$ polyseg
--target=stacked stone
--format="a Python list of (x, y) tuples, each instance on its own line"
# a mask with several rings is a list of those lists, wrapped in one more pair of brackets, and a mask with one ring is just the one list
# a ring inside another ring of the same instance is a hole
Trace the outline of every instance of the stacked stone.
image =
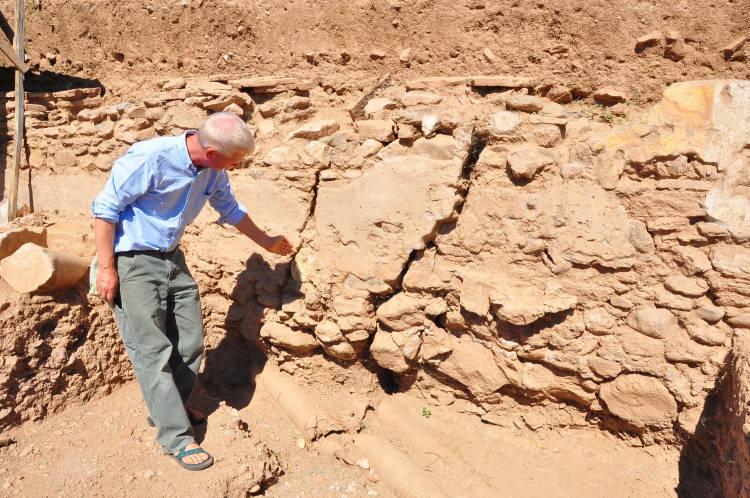
[[(381, 367), (410, 378), (418, 370), (417, 383), (435, 392), (435, 379), (441, 382), (439, 403), (468, 398), (489, 414), (508, 391), (528, 400), (551, 400), (579, 407), (649, 442), (695, 431), (707, 393), (712, 389), (736, 329), (745, 325), (744, 220), (729, 208), (743, 202), (740, 193), (727, 202), (722, 196), (723, 174), (742, 145), (731, 141), (719, 146), (700, 135), (729, 122), (694, 107), (693, 91), (719, 96), (723, 82), (710, 83), (708, 90), (677, 85), (666, 92), (666, 103), (643, 118), (613, 130), (551, 100), (533, 95), (527, 82), (504, 78), (426, 78), (385, 90), (366, 104), (363, 116), (351, 122), (310, 122), (289, 135), (287, 143), (264, 158), (265, 174), (294, 187), (312, 183), (312, 176), (280, 174), (290, 157), (303, 157), (305, 148), (325, 150), (318, 172), (315, 209), (305, 224), (304, 243), (294, 262), (297, 271), (281, 297), (282, 311), (270, 314), (261, 334), (276, 348), (307, 354), (319, 348), (340, 360), (368, 354)], [(441, 178), (433, 169), (426, 185), (393, 166), (401, 160), (415, 170), (434, 161), (461, 167)], [(742, 96), (722, 109), (733, 122), (747, 120)], [(701, 125), (672, 112), (685, 107), (705, 120)], [(438, 191), (454, 199), (436, 211), (428, 203), (439, 200)], [(421, 225), (419, 213), (430, 213), (432, 223)], [(466, 160), (477, 147), (485, 147), (477, 158)], [(746, 136), (741, 129), (725, 131), (733, 137)], [(744, 96), (741, 83), (729, 93)], [(693, 131), (680, 136), (685, 125)], [(672, 136), (692, 137), (681, 142)]]
[[(79, 88), (56, 92), (27, 94), (26, 115), (28, 119), (26, 135), (30, 152), (28, 161), (22, 161), (22, 168), (32, 167), (37, 170), (49, 169), (58, 173), (79, 171), (108, 171), (114, 161), (134, 142), (162, 135), (174, 134), (186, 129), (197, 127), (209, 113), (220, 111), (232, 112), (246, 119), (251, 119), (254, 104), (249, 95), (223, 83), (200, 80), (188, 82), (179, 79), (162, 82), (162, 91), (139, 102), (128, 102), (109, 104), (101, 94), (102, 88)], [(5, 107), (9, 123), (14, 115), (13, 92), (7, 94)], [(8, 130), (7, 136), (12, 139), (12, 130)], [(9, 155), (13, 147), (7, 147)]]

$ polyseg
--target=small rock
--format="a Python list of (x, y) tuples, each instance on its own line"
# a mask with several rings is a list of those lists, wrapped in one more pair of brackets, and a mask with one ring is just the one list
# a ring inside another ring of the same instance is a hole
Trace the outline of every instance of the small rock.
[(449, 160), (460, 155), (462, 145), (449, 135), (439, 134), (430, 139), (422, 138), (417, 139), (412, 146), (411, 153), (417, 155), (428, 157), (439, 160)]
[(668, 59), (676, 62), (684, 59), (687, 55), (687, 45), (682, 41), (678, 41), (673, 43), (668, 44), (664, 52), (664, 57)]
[(488, 48), (484, 48), (483, 53), (482, 51), (483, 56), (487, 62), (493, 62), (497, 59), (495, 55), (490, 48), (486, 47)]
[(491, 114), (489, 130), (493, 135), (499, 136), (506, 135), (517, 129), (520, 123), (520, 118), (518, 113), (507, 111), (502, 111)]
[(550, 124), (540, 124), (533, 127), (526, 135), (527, 140), (545, 148), (551, 148), (557, 145), (561, 142), (562, 138), (561, 130), (558, 126)]
[(489, 147), (485, 147), (482, 151), (477, 161), (476, 168), (503, 169), (507, 167), (507, 161), (504, 154)]
[(296, 444), (298, 448), (303, 449), (306, 447), (306, 443), (304, 439), (302, 438), (297, 438), (296, 443)]
[(709, 287), (707, 283), (700, 279), (687, 277), (680, 275), (674, 275), (669, 277), (665, 281), (665, 287), (670, 291), (690, 297), (699, 297), (707, 293)]
[(730, 236), (729, 230), (723, 225), (718, 223), (708, 222), (700, 222), (695, 224), (696, 228), (700, 234), (705, 237), (712, 238), (724, 238)]
[(419, 136), (420, 134), (416, 128), (409, 124), (401, 123), (397, 125), (398, 131), (398, 138), (401, 140), (411, 140)]
[(720, 49), (720, 52), (724, 58), (727, 60), (731, 59), (734, 54), (744, 45), (748, 38), (748, 36), (741, 36), (736, 38), (731, 42), (727, 45)]
[(627, 101), (627, 93), (619, 89), (608, 87), (604, 87), (594, 91), (592, 94), (594, 101), (600, 104), (610, 106)]
[(654, 31), (649, 33), (638, 38), (636, 42), (635, 49), (636, 52), (639, 52), (645, 49), (645, 48), (657, 45), (663, 38), (662, 32), (658, 31)]
[(143, 473), (143, 477), (145, 480), (149, 480), (153, 478), (156, 474), (153, 470), (148, 470)]
[(65, 149), (61, 149), (56, 152), (54, 156), (55, 165), (59, 168), (63, 169), (72, 168), (77, 165), (77, 159), (74, 153), (69, 150)]
[(523, 420), (528, 427), (533, 430), (537, 430), (545, 425), (547, 421), (544, 415), (535, 411), (531, 411), (533, 412), (526, 413), (522, 415)]
[(442, 96), (439, 95), (432, 92), (417, 90), (407, 92), (401, 99), (401, 101), (404, 106), (429, 105), (436, 105), (442, 101)]
[(647, 336), (658, 339), (664, 339), (677, 325), (677, 321), (675, 317), (669, 310), (658, 308), (643, 306), (630, 313), (627, 319), (627, 323), (630, 327)]
[(693, 299), (672, 293), (663, 288), (658, 288), (654, 293), (654, 298), (657, 305), (666, 308), (683, 311), (691, 311), (695, 306)]
[(337, 324), (330, 320), (324, 320), (317, 325), (315, 329), (315, 335), (318, 340), (325, 345), (330, 345), (339, 342), (343, 340), (343, 336)]
[(668, 43), (672, 43), (683, 40), (683, 38), (679, 32), (672, 30), (665, 32), (665, 39)]
[(317, 349), (319, 345), (314, 336), (308, 333), (293, 330), (285, 325), (273, 322), (266, 322), (262, 327), (260, 331), (260, 336), (266, 339), (273, 345), (295, 352), (305, 354), (313, 351)]
[(556, 103), (561, 104), (566, 104), (572, 102), (573, 98), (571, 89), (565, 86), (561, 85), (555, 84), (548, 90), (546, 94), (546, 98)]
[(244, 111), (240, 106), (235, 103), (232, 103), (223, 109), (223, 112), (226, 112), (234, 114), (240, 117), (242, 117), (244, 113)]
[(340, 126), (338, 122), (334, 120), (320, 120), (306, 123), (301, 127), (289, 134), (288, 139), (299, 138), (310, 140), (317, 140), (326, 136), (332, 135), (339, 130)]
[(631, 309), (634, 307), (634, 303), (629, 299), (622, 296), (612, 296), (609, 300), (610, 304), (615, 307), (619, 309), (626, 310), (626, 311)]
[(699, 406), (683, 410), (678, 417), (678, 422), (680, 426), (686, 433), (691, 435), (695, 434), (698, 424), (701, 420), (701, 415), (704, 409), (703, 405), (699, 405)]
[(725, 311), (721, 308), (716, 306), (710, 305), (704, 305), (699, 307), (697, 311), (700, 318), (707, 322), (712, 324), (720, 321), (725, 315)]
[(411, 49), (407, 48), (407, 49), (402, 50), (399, 55), (399, 59), (402, 64), (409, 65), (411, 61)]
[(258, 133), (263, 136), (271, 134), (275, 131), (275, 124), (273, 119), (261, 119), (258, 123)]
[(540, 171), (545, 167), (557, 163), (554, 154), (544, 148), (535, 145), (525, 144), (514, 150), (508, 154), (507, 159), (511, 174), (514, 178), (524, 180), (531, 180)]
[(375, 60), (382, 60), (386, 58), (386, 53), (382, 50), (372, 50), (369, 55), (370, 59)]
[(512, 426), (512, 422), (507, 416), (497, 412), (490, 411), (486, 413), (481, 416), (481, 421), (489, 424), (498, 426), (506, 428), (510, 428)]
[(364, 111), (366, 115), (370, 115), (384, 110), (391, 110), (397, 107), (397, 103), (387, 98), (379, 97), (375, 97), (377, 98), (370, 99), (364, 107)]
[(396, 139), (393, 128), (393, 122), (390, 120), (361, 120), (355, 121), (354, 125), (357, 130), (357, 133), (363, 138), (377, 140), (381, 142), (390, 142)]
[(323, 348), (326, 353), (335, 358), (347, 361), (356, 358), (356, 352), (353, 346), (349, 343), (345, 341), (343, 341), (330, 345), (324, 345)]
[(584, 165), (578, 162), (569, 162), (561, 165), (560, 168), (560, 173), (563, 178), (567, 179), (571, 179), (580, 177), (584, 173), (585, 169)]
[(604, 379), (610, 379), (615, 377), (621, 373), (622, 367), (619, 363), (595, 356), (588, 359), (588, 367), (598, 376)]
[(730, 325), (735, 328), (741, 328), (746, 329), (750, 328), (750, 313), (746, 313), (734, 316), (733, 316), (726, 319), (726, 322)]
[(689, 336), (697, 342), (709, 346), (720, 346), (724, 344), (727, 334), (719, 328), (710, 325), (704, 322), (689, 322), (686, 326), (687, 331)]
[(616, 322), (614, 317), (602, 307), (584, 310), (584, 322), (586, 330), (596, 335), (607, 335), (612, 333), (611, 329), (615, 326)]
[(162, 90), (166, 91), (182, 89), (186, 87), (187, 83), (184, 78), (178, 78), (167, 81), (162, 87)]
[(601, 399), (612, 413), (638, 427), (654, 426), (665, 427), (670, 425), (677, 415), (677, 404), (674, 398), (664, 385), (656, 378), (635, 374), (620, 375), (613, 381), (602, 385), (599, 394)]
[(544, 107), (544, 101), (540, 98), (535, 96), (516, 94), (518, 95), (513, 95), (506, 100), (506, 104), (508, 109), (532, 113), (541, 111)]
[(356, 461), (356, 465), (362, 469), (365, 470), (369, 470), (370, 468), (369, 461), (366, 459), (360, 459)]

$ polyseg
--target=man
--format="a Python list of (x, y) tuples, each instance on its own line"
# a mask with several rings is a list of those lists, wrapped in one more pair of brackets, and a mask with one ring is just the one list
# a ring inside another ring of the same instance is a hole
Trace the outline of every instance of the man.
[(120, 328), (121, 336), (150, 414), (149, 422), (157, 427), (157, 441), (183, 468), (201, 470), (213, 464), (213, 458), (195, 442), (191, 423), (204, 423), (201, 414), (186, 407), (194, 386), (203, 353), (203, 330), (199, 293), (178, 244), (186, 226), (195, 219), (207, 201), (220, 213), (219, 222), (234, 225), (242, 233), (268, 251), (283, 255), (291, 253), (291, 245), (284, 236), (269, 236), (256, 226), (232, 194), (226, 170), (236, 167), (255, 147), (252, 132), (241, 119), (231, 113), (217, 113), (210, 116), (198, 129), (173, 137), (162, 137), (134, 144), (125, 155), (115, 162), (106, 186), (92, 203), (98, 267), (95, 280), (97, 293), (112, 306)]

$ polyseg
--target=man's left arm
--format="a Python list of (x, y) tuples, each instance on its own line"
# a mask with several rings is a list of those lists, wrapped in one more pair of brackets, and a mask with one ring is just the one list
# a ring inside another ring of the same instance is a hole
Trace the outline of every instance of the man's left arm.
[(258, 227), (249, 216), (246, 211), (236, 200), (230, 186), (225, 172), (218, 188), (211, 195), (209, 202), (214, 209), (220, 213), (219, 224), (227, 223), (234, 226), (242, 233), (268, 251), (282, 255), (291, 254), (292, 247), (287, 238), (281, 235), (275, 236), (270, 236)]
[(235, 225), (238, 230), (265, 249), (270, 252), (282, 255), (286, 255), (291, 253), (292, 247), (289, 241), (283, 235), (274, 236), (270, 236), (258, 227), (246, 213), (237, 225)]

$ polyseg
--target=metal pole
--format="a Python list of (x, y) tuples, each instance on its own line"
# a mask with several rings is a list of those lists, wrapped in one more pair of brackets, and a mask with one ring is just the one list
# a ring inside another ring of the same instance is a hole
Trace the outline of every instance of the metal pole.
[[(8, 220), (9, 222), (16, 218), (17, 214), (17, 210), (18, 194), (23, 137), (25, 109), (24, 100), (24, 78), (23, 73), (18, 67), (15, 72), (15, 130), (14, 141), (15, 147), (13, 168), (11, 173), (10, 192), (8, 206)], [(25, 59), (24, 48), (25, 41), (24, 26), (24, 0), (17, 0), (16, 5), (16, 23), (14, 43), (18, 59), (23, 63)]]

